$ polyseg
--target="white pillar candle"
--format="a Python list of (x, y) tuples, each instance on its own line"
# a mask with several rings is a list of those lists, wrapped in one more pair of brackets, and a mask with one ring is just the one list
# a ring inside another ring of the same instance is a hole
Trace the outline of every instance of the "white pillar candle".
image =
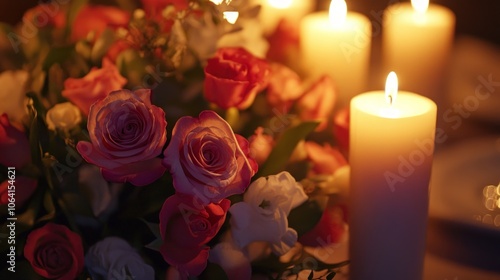
[(328, 74), (335, 80), (339, 94), (339, 107), (348, 106), (351, 98), (365, 90), (369, 66), (371, 42), (371, 24), (367, 17), (361, 14), (347, 11), (347, 7), (344, 0), (332, 0), (329, 12), (318, 12), (305, 16), (301, 23), (300, 35), (302, 56), (305, 74), (312, 78), (316, 78), (321, 75)]
[(412, 0), (412, 3), (401, 3), (392, 5), (384, 12), (383, 31), (383, 60), (385, 71), (395, 71), (402, 77), (400, 83), (402, 89), (416, 92), (432, 99), (440, 105), (443, 97), (441, 88), (448, 57), (451, 50), (454, 36), (455, 17), (452, 11), (445, 7), (433, 4), (429, 4), (429, 0)]
[(281, 19), (286, 19), (292, 22), (299, 22), (304, 16), (312, 11), (314, 7), (314, 3), (313, 0), (253, 0), (257, 2), (256, 3), (261, 5), (261, 9), (259, 15), (259, 19), (262, 25), (264, 33), (268, 35), (274, 31), (278, 24)]
[(364, 93), (352, 98), (350, 110), (350, 145), (349, 162), (351, 167), (350, 190), (350, 279), (355, 280), (399, 279), (412, 280), (421, 280), (422, 276), (425, 247), (425, 236), (428, 213), (428, 190), (432, 161), (437, 106), (432, 100), (414, 93), (401, 91), (397, 94), (397, 77), (395, 83), (389, 79), (386, 86), (387, 98), (382, 90)]

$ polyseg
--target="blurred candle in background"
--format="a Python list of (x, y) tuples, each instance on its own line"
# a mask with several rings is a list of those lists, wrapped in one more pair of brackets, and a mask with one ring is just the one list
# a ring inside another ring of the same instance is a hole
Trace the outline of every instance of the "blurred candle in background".
[(387, 78), (386, 91), (374, 91), (361, 94), (352, 99), (350, 109), (350, 135), (349, 162), (351, 167), (349, 204), (350, 246), (350, 280), (402, 279), (409, 280), (422, 280), (428, 212), (429, 186), (434, 146), (434, 137), (436, 125), (436, 105), (432, 100), (411, 92), (398, 91), (397, 76), (393, 73)]
[(417, 92), (430, 98), (441, 105), (444, 97), (442, 88), (445, 69), (449, 55), (451, 51), (454, 37), (455, 17), (452, 11), (445, 7), (434, 4), (429, 4), (429, 0), (412, 0), (411, 3), (400, 3), (392, 5), (385, 10), (383, 24), (383, 43), (382, 47), (384, 71), (395, 70), (401, 76), (400, 85), (401, 89)]
[(302, 21), (300, 30), (301, 46), (304, 73), (311, 78), (316, 78), (323, 74), (329, 74), (335, 81), (339, 94), (338, 107), (348, 106), (351, 98), (365, 90), (369, 66), (371, 42), (371, 24), (367, 17), (361, 14), (347, 11), (347, 6), (344, 0), (332, 0), (329, 12), (318, 12), (305, 16)]
[(299, 22), (302, 17), (309, 13), (314, 9), (315, 3), (313, 0), (254, 0), (256, 3), (261, 5), (261, 10), (259, 14), (259, 20), (261, 21), (264, 33), (264, 34), (268, 35), (272, 33), (275, 29), (281, 19), (285, 19), (294, 22)]

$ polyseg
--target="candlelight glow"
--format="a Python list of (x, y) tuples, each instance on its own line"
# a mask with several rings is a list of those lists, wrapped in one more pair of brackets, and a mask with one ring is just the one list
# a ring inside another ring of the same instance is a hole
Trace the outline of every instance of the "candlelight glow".
[(335, 25), (341, 25), (345, 22), (347, 14), (347, 5), (345, 1), (346, 0), (332, 0), (330, 5), (329, 14), (329, 18), (331, 23)]
[(212, 2), (217, 5), (219, 5), (224, 1), (222, 0), (209, 0)]
[(424, 14), (427, 10), (429, 5), (429, 0), (411, 0), (412, 7), (413, 7), (416, 12), (420, 14)]
[(226, 19), (229, 23), (234, 24), (237, 20), (239, 16), (239, 12), (235, 11), (226, 11), (222, 13), (225, 20)]
[(385, 96), (388, 103), (392, 105), (395, 101), (398, 93), (398, 80), (397, 76), (395, 72), (391, 71), (388, 76), (386, 80), (385, 91)]
[[(289, 8), (292, 4), (293, 0), (268, 0), (268, 2), (272, 7), (280, 9), (284, 9)], [(299, 1), (303, 1), (305, 0), (301, 0)]]

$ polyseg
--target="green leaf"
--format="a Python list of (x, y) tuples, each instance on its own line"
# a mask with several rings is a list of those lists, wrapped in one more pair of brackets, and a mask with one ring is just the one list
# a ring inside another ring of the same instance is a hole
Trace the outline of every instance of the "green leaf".
[(316, 200), (310, 200), (295, 208), (291, 211), (288, 217), (289, 227), (295, 229), (300, 236), (314, 228), (319, 221), (322, 215), (323, 211), (319, 205)]
[(42, 158), (44, 150), (48, 145), (49, 141), (49, 133), (46, 125), (42, 117), (45, 112), (45, 109), (35, 94), (29, 93), (26, 95), (30, 98), (30, 102), (28, 106), (31, 118), (29, 140), (31, 152), (33, 163), (40, 166), (42, 162)]
[(43, 69), (44, 71), (48, 71), (53, 64), (57, 63), (61, 64), (67, 61), (71, 56), (75, 54), (75, 49), (74, 45), (70, 45), (70, 46), (59, 47), (55, 47), (51, 48), (48, 54), (43, 63)]
[(259, 167), (259, 172), (253, 177), (256, 178), (276, 174), (285, 169), (287, 163), (294, 150), (298, 143), (302, 140), (318, 126), (319, 122), (303, 122), (298, 125), (290, 128), (285, 131), (281, 137), (277, 142), (274, 148), (270, 154), (267, 160)]
[(155, 251), (160, 251), (160, 248), (163, 243), (163, 240), (160, 238), (156, 238), (155, 240), (150, 243), (146, 245), (145, 246), (145, 247)]
[(161, 235), (159, 225), (160, 224), (154, 223), (149, 222), (144, 219), (141, 218), (140, 220), (144, 222), (151, 231), (156, 238), (160, 238), (161, 240)]

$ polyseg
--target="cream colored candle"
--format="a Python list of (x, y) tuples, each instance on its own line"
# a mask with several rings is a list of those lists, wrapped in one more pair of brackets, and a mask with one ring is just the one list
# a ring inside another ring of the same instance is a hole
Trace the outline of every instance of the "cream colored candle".
[(401, 91), (396, 94), (397, 86), (388, 77), (387, 96), (381, 91), (367, 92), (352, 98), (350, 110), (350, 147), (349, 160), (351, 168), (350, 187), (350, 258), (351, 262), (350, 273), (350, 280), (404, 279), (409, 280), (422, 280), (425, 245), (425, 236), (428, 213), (428, 190), (433, 154), (437, 107), (432, 100), (414, 93)]
[(256, 3), (261, 5), (261, 9), (259, 15), (259, 19), (262, 25), (264, 33), (268, 35), (274, 31), (278, 24), (281, 19), (286, 19), (298, 23), (304, 16), (312, 11), (314, 7), (314, 3), (313, 0), (254, 0)]
[(384, 71), (394, 70), (402, 77), (400, 83), (402, 89), (417, 92), (432, 99), (440, 104), (442, 100), (442, 82), (445, 69), (452, 46), (454, 35), (455, 17), (451, 10), (445, 7), (433, 4), (429, 4), (429, 0), (412, 0), (412, 3), (401, 3), (392, 5), (384, 12), (383, 35), (383, 49)]
[(302, 20), (300, 33), (302, 58), (305, 72), (310, 78), (316, 78), (323, 74), (328, 74), (335, 80), (339, 93), (339, 106), (348, 106), (351, 98), (365, 90), (369, 67), (371, 40), (371, 25), (368, 18), (358, 13), (347, 12), (347, 8), (344, 0), (332, 0), (329, 12), (319, 12), (308, 15)]

